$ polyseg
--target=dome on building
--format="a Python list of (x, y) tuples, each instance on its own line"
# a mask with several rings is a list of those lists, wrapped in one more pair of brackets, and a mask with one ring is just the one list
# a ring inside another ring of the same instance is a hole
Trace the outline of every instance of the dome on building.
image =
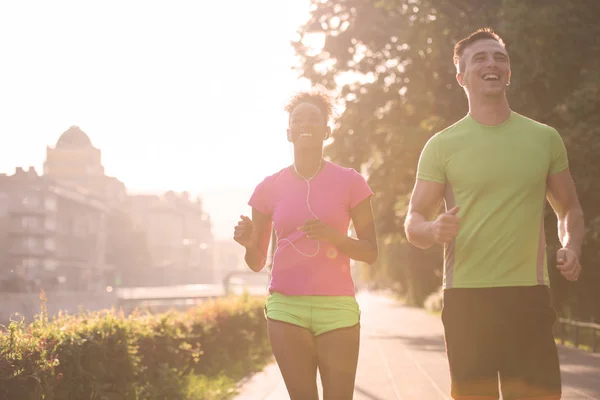
[(57, 142), (56, 146), (61, 148), (68, 147), (87, 148), (92, 147), (91, 141), (87, 134), (81, 130), (78, 126), (72, 126), (60, 136)]

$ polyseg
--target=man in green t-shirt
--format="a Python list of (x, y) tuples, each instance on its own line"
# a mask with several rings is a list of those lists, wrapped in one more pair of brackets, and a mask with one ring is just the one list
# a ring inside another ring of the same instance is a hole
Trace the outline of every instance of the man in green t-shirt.
[[(522, 116), (510, 109), (506, 96), (506, 88), (510, 82), (510, 60), (502, 39), (490, 29), (481, 29), (457, 43), (454, 54), (458, 83), (465, 89), (470, 110), (464, 118), (433, 136), (424, 147), (418, 164), (417, 177), (405, 224), (408, 241), (420, 248), (428, 248), (435, 243), (444, 244), (444, 308), (442, 314), (454, 399), (495, 399), (499, 397), (499, 376), (504, 399), (559, 399), (561, 395), (560, 369), (552, 329), (556, 316), (550, 302), (544, 230), (544, 206), (547, 199), (557, 215), (559, 238), (563, 247), (557, 252), (557, 267), (566, 280), (577, 280), (581, 270), (579, 261), (584, 231), (583, 215), (569, 170), (565, 147), (559, 133), (551, 127)], [(445, 211), (436, 217), (441, 203), (445, 202)]]

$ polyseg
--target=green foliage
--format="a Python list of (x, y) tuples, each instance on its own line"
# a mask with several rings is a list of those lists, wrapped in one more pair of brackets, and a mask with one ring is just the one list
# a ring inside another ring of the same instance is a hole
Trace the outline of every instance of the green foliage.
[(248, 373), (262, 367), (271, 356), (263, 313), (263, 302), (259, 299), (237, 298), (208, 302), (186, 312), (171, 312), (159, 315), (133, 315), (126, 317), (111, 312), (83, 313), (77, 316), (61, 315), (50, 321), (45, 317), (45, 309), (29, 327), (21, 322), (12, 322), (0, 337), (0, 399), (63, 400), (95, 399), (99, 400), (144, 399), (226, 399), (232, 396), (235, 383)]
[[(375, 194), (373, 204), (380, 241), (396, 244), (383, 247), (381, 260), (376, 267), (375, 278), (380, 281), (392, 281), (395, 288), (414, 288), (414, 301), (420, 302), (440, 284), (440, 252), (433, 258), (415, 251), (411, 257), (399, 256), (397, 246), (403, 242), (403, 224), (409, 194), (413, 186), (418, 158), (424, 144), (433, 134), (463, 117), (467, 111), (466, 97), (456, 82), (456, 71), (452, 61), (454, 43), (476, 29), (490, 25), (504, 38), (510, 55), (512, 74), (509, 98), (511, 106), (515, 111), (553, 126), (562, 134), (569, 152), (571, 167), (586, 218), (587, 227), (583, 261), (585, 269), (580, 282), (569, 285), (551, 269), (556, 301), (582, 315), (595, 314), (600, 318), (600, 299), (594, 288), (600, 280), (600, 182), (595, 178), (600, 171), (597, 155), (600, 150), (600, 72), (600, 23), (600, 2), (593, 0), (570, 2), (556, 0), (523, 2), (516, 0), (346, 0), (328, 1), (312, 0), (311, 17), (299, 31), (299, 39), (293, 44), (300, 59), (299, 72), (314, 84), (327, 88), (338, 97), (343, 112), (337, 119), (333, 142), (327, 149), (328, 155), (336, 162), (366, 171)], [(546, 225), (551, 266), (556, 246), (556, 219), (549, 213)], [(311, 38), (320, 35), (325, 38), (323, 49), (310, 48)]]

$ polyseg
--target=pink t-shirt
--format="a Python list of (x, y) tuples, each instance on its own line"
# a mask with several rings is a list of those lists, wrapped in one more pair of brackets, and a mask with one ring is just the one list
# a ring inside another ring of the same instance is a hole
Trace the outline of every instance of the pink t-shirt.
[(353, 169), (326, 162), (321, 171), (308, 183), (295, 175), (289, 167), (265, 178), (256, 188), (249, 201), (249, 205), (260, 212), (271, 216), (278, 241), (273, 263), (272, 275), (269, 291), (289, 295), (311, 295), (354, 296), (354, 285), (350, 272), (350, 259), (328, 242), (319, 242), (319, 251), (315, 257), (307, 257), (299, 253), (288, 241), (293, 242), (297, 249), (308, 255), (314, 255), (317, 249), (317, 241), (306, 239), (306, 233), (296, 230), (308, 220), (315, 219), (307, 205), (307, 190), (310, 183), (310, 193), (308, 201), (312, 210), (322, 222), (335, 229), (346, 234), (351, 220), (350, 210), (373, 194), (365, 179)]

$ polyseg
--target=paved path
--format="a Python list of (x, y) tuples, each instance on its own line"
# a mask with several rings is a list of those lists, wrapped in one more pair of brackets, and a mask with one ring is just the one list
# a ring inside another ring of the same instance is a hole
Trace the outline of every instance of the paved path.
[[(450, 400), (449, 391), (450, 382), (440, 318), (429, 314), (422, 310), (404, 306), (389, 298), (361, 292), (358, 297), (362, 312), (362, 325), (361, 344), (354, 400), (434, 400), (443, 399)], [(581, 351), (560, 346), (560, 353), (563, 384), (563, 399), (600, 400), (600, 355), (585, 353)], [(240, 393), (234, 400), (284, 400), (289, 398), (277, 366), (273, 363), (240, 385)]]

